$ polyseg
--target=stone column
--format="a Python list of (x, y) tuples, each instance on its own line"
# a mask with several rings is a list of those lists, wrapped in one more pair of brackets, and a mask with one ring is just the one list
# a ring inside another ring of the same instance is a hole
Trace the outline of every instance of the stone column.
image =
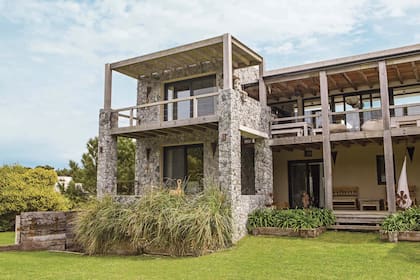
[(99, 127), (98, 150), (97, 179), (97, 195), (99, 199), (105, 195), (116, 195), (117, 191), (116, 186), (117, 188), (117, 137), (110, 134), (112, 126), (116, 124), (116, 119), (112, 111), (101, 109), (99, 117)]
[(219, 116), (219, 183), (222, 190), (227, 194), (231, 204), (232, 213), (233, 239), (234, 242), (238, 240), (242, 236), (246, 225), (241, 223), (241, 151), (241, 137), (239, 127), (239, 115), (237, 111), (239, 100), (239, 95), (233, 89), (228, 89), (226, 90), (221, 90), (219, 96), (218, 108)]
[(272, 204), (273, 184), (273, 166), (272, 151), (266, 139), (258, 138), (260, 139), (256, 139), (255, 146), (255, 183), (257, 194), (265, 196), (265, 204)]

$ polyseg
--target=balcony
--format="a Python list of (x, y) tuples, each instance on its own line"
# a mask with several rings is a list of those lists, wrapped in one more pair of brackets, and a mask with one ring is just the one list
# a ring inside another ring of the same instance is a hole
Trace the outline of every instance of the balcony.
[(145, 137), (164, 136), (170, 134), (176, 134), (198, 130), (202, 131), (208, 128), (213, 129), (217, 129), (218, 124), (217, 107), (217, 100), (218, 92), (210, 93), (167, 100), (116, 109), (112, 109), (116, 117), (113, 128), (111, 130), (111, 134), (123, 136), (141, 138)]

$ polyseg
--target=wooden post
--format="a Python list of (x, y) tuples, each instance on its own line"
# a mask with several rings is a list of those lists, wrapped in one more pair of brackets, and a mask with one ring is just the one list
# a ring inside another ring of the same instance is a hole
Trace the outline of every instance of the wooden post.
[(379, 72), (380, 91), (381, 97), (381, 106), (384, 131), (383, 137), (384, 155), (385, 166), (386, 184), (388, 211), (392, 213), (396, 211), (395, 194), (395, 182), (393, 152), (392, 140), (390, 128), (390, 118), (389, 101), (388, 82), (387, 75), (386, 62), (381, 60), (378, 64)]
[(111, 64), (105, 64), (105, 72), (104, 91), (104, 109), (107, 110), (111, 109), (112, 88), (112, 71), (110, 65)]
[(133, 125), (133, 113), (134, 109), (132, 107), (130, 110), (129, 122), (129, 126), (132, 127)]
[(263, 60), (259, 66), (259, 99), (260, 103), (264, 106), (267, 106), (267, 96), (266, 87), (263, 79), (264, 69), (265, 67), (264, 62)]
[(197, 118), (198, 116), (198, 100), (199, 99), (195, 98), (193, 100), (193, 118)]
[(232, 76), (233, 74), (232, 59), (232, 38), (230, 34), (225, 34), (223, 37), (223, 89), (232, 89), (233, 87), (233, 80)]
[(325, 200), (326, 208), (333, 209), (332, 198), (332, 172), (331, 149), (330, 137), (329, 122), (329, 108), (328, 87), (328, 83), (326, 71), (319, 71), (320, 85), (321, 106), (322, 112), (322, 125), (323, 147), (323, 162), (324, 166)]

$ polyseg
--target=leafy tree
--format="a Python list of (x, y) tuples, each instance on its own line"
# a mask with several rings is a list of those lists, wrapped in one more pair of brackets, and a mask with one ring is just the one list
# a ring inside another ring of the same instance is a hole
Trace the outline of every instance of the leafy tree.
[(23, 167), (19, 165), (6, 166), (0, 167), (0, 231), (4, 230), (8, 230), (13, 227), (15, 216), (21, 212), (32, 211), (64, 210), (68, 208), (68, 201), (60, 194), (53, 189), (57, 180), (57, 176), (54, 170), (49, 170), (42, 168), (36, 168), (32, 169)]
[[(77, 162), (70, 160), (69, 163), (69, 175), (72, 176), (75, 183), (81, 183), (83, 186), (83, 190), (91, 194), (96, 194), (97, 173), (98, 151), (98, 138), (96, 137), (88, 140), (86, 145), (87, 151), (82, 155), (81, 162), (81, 167)], [(128, 190), (133, 184), (135, 176), (135, 143), (132, 139), (119, 137), (117, 145), (118, 152), (117, 167), (117, 182), (123, 182), (122, 186), (126, 187), (120, 190), (122, 192), (128, 192)], [(127, 183), (131, 182), (131, 184)]]

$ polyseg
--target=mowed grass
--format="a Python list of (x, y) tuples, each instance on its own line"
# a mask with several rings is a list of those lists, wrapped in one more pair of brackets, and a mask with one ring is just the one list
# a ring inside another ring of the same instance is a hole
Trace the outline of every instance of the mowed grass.
[(191, 257), (179, 258), (143, 256), (126, 257), (114, 256), (100, 256), (92, 257), (65, 253), (43, 252), (8, 252), (0, 253), (0, 279), (7, 279), (420, 279), (420, 243), (399, 242), (398, 244), (381, 242), (376, 233), (328, 232), (316, 239), (309, 239), (274, 237), (259, 237), (249, 236), (243, 239), (235, 246), (228, 250), (196, 258)]
[[(0, 245), (13, 245), (15, 242), (15, 233), (13, 232), (0, 232)], [(0, 277), (1, 279), (1, 275)]]

